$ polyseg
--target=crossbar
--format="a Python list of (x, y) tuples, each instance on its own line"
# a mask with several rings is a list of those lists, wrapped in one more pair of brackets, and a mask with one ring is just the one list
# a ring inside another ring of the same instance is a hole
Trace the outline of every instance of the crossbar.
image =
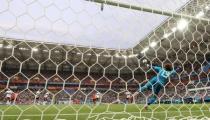
[(196, 18), (195, 16), (185, 15), (187, 14), (182, 14), (175, 12), (173, 12), (162, 10), (146, 7), (141, 6), (137, 5), (128, 4), (120, 2), (118, 2), (110, 0), (84, 0), (86, 1), (98, 3), (103, 4), (112, 5), (110, 6), (115, 6), (123, 8), (131, 9), (134, 10), (147, 12), (157, 14), (171, 17), (180, 18), (184, 18), (188, 19), (197, 20), (208, 22), (210, 21), (209, 19), (203, 18)]

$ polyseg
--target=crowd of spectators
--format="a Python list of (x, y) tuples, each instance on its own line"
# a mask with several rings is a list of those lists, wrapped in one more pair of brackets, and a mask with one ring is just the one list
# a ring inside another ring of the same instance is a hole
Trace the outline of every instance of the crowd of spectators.
[[(146, 78), (148, 79), (155, 75), (155, 73), (147, 74), (145, 78), (145, 74), (140, 74), (143, 76), (138, 76), (138, 78), (144, 78), (142, 79), (136, 79), (132, 78), (132, 80), (125, 80), (121, 78), (117, 78), (110, 80), (109, 77), (104, 76), (102, 77), (98, 77), (94, 76), (94, 78), (89, 76), (83, 77), (79, 77), (72, 75), (68, 76), (64, 74), (61, 76), (57, 74), (53, 75), (45, 73), (44, 74), (28, 75), (21, 73), (14, 75), (9, 77), (10, 73), (4, 74), (0, 72), (0, 90), (1, 88), (0, 97), (0, 103), (5, 103), (5, 89), (8, 88), (12, 90), (13, 92), (18, 94), (16, 99), (15, 104), (33, 104), (37, 103), (35, 96), (36, 91), (40, 89), (42, 91), (40, 95), (39, 101), (44, 101), (43, 95), (48, 91), (50, 92), (49, 100), (50, 98), (50, 103), (58, 104), (62, 101), (70, 101), (67, 103), (75, 103), (75, 104), (91, 102), (93, 94), (97, 91), (101, 93), (101, 97), (100, 101), (103, 103), (118, 103), (122, 102), (125, 103), (126, 99), (125, 91), (130, 91), (132, 94), (138, 90), (139, 84), (145, 84), (141, 81), (145, 81)], [(184, 71), (171, 77), (168, 84), (166, 85), (164, 89), (160, 92), (159, 97), (162, 100), (166, 100), (171, 99), (171, 101), (179, 99), (182, 99), (186, 97), (207, 96), (209, 95), (209, 91), (193, 92), (189, 92), (188, 89), (195, 88), (200, 88), (205, 87), (210, 85), (210, 83), (206, 72), (198, 72), (198, 69), (197, 72), (193, 72), (189, 73)], [(145, 91), (147, 92), (141, 93), (133, 98), (135, 103), (144, 103), (152, 93), (151, 91)], [(196, 68), (201, 69), (201, 67), (196, 66)], [(33, 76), (29, 78), (27, 76)], [(31, 72), (26, 72), (29, 74)], [(189, 71), (188, 69), (185, 70)]]

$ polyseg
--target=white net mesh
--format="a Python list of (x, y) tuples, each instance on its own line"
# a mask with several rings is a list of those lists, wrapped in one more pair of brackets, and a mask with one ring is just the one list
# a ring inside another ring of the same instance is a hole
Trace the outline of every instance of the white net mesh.
[(0, 0), (0, 112), (1, 120), (53, 120), (131, 120), (168, 119), (172, 120), (177, 119), (201, 119), (205, 120), (210, 119), (209, 111), (210, 93), (209, 71), (210, 54), (209, 50), (210, 32), (209, 14), (210, 6), (209, 0), (138, 0)]

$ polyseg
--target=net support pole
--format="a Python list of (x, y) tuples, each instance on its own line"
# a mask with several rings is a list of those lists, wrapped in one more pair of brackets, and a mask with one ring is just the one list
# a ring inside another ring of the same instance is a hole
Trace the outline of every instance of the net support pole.
[(197, 20), (204, 21), (209, 23), (210, 20), (205, 18), (197, 18), (194, 16), (184, 14), (176, 13), (178, 12), (173, 12), (162, 10), (146, 7), (141, 6), (137, 5), (128, 4), (120, 2), (118, 2), (110, 0), (84, 0), (86, 1), (93, 2), (97, 3), (110, 5), (112, 6), (116, 6), (118, 7), (130, 9), (140, 11), (152, 13), (166, 16), (171, 17), (180, 18), (184, 18), (193, 20)]

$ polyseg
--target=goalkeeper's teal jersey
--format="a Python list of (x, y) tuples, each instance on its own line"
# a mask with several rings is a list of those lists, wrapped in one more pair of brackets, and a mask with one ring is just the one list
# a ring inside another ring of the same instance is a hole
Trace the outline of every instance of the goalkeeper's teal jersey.
[(151, 79), (151, 80), (153, 84), (156, 83), (162, 83), (160, 84), (165, 85), (167, 83), (168, 79), (171, 74), (175, 73), (175, 71), (167, 71), (163, 68), (155, 66), (153, 66), (153, 68), (157, 73), (157, 75)]
[(142, 92), (146, 90), (147, 89), (152, 89), (152, 90), (155, 95), (149, 100), (147, 104), (149, 105), (155, 102), (157, 96), (160, 91), (163, 87), (168, 81), (169, 76), (174, 73), (175, 73), (174, 69), (173, 71), (167, 71), (163, 68), (155, 66), (153, 66), (153, 68), (157, 73), (157, 75), (151, 79), (143, 86), (141, 87), (140, 85), (139, 92)]

